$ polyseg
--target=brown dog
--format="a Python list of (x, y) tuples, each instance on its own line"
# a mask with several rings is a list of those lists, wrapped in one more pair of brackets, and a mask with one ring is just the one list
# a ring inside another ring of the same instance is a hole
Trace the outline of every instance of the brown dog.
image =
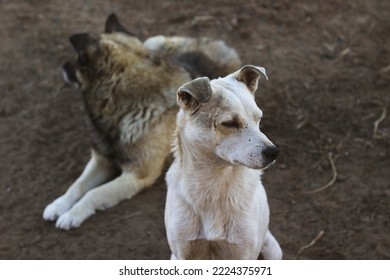
[(77, 227), (97, 210), (103, 210), (113, 206), (124, 199), (130, 198), (144, 188), (153, 184), (160, 175), (166, 159), (170, 152), (171, 137), (174, 130), (177, 111), (175, 92), (180, 85), (199, 75), (208, 75), (212, 77), (222, 76), (240, 65), (240, 61), (235, 51), (222, 42), (205, 38), (198, 39), (179, 37), (168, 38), (163, 36), (151, 37), (145, 45), (137, 38), (125, 30), (114, 14), (107, 19), (105, 33), (98, 36), (85, 33), (71, 36), (70, 41), (77, 54), (76, 60), (69, 61), (63, 65), (65, 80), (81, 88), (88, 119), (92, 146), (91, 158), (80, 177), (75, 181), (65, 193), (46, 207), (43, 214), (45, 220), (57, 220), (56, 227), (63, 229)]

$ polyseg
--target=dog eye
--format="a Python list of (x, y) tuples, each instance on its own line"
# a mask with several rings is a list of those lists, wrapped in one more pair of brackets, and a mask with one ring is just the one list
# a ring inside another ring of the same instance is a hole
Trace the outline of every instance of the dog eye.
[(240, 127), (238, 122), (236, 121), (229, 121), (225, 122), (222, 122), (221, 125), (222, 125), (229, 128), (234, 128), (238, 129)]

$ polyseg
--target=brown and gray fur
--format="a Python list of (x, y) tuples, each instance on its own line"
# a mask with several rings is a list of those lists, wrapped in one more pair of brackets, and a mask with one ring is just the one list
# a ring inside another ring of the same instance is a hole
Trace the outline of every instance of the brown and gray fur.
[[(55, 200), (45, 208), (43, 215), (45, 220), (57, 220), (56, 227), (63, 229), (77, 227), (97, 210), (103, 210), (113, 206), (124, 199), (130, 198), (144, 188), (152, 185), (161, 174), (164, 164), (170, 152), (171, 137), (174, 130), (177, 111), (175, 92), (180, 85), (199, 75), (208, 75), (215, 77), (224, 75), (241, 64), (234, 50), (228, 47), (222, 42), (204, 38), (196, 39), (182, 37), (178, 40), (162, 36), (148, 38), (148, 44), (144, 44), (135, 36), (123, 28), (114, 14), (107, 19), (105, 33), (98, 36), (87, 33), (77, 34), (70, 37), (70, 41), (77, 54), (75, 59), (64, 63), (64, 79), (81, 89), (87, 114), (88, 126), (91, 142), (91, 158), (80, 177), (69, 188), (66, 193)], [(214, 44), (213, 52), (208, 52), (210, 44)], [(184, 49), (183, 42), (190, 42)]]

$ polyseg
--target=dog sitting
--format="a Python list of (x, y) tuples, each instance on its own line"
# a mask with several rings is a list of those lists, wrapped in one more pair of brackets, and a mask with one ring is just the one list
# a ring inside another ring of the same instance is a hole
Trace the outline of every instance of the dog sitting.
[(151, 186), (161, 174), (165, 161), (170, 153), (170, 145), (178, 109), (176, 102), (175, 92), (180, 85), (200, 75), (215, 77), (227, 74), (232, 69), (241, 65), (237, 53), (221, 41), (204, 38), (169, 37), (161, 36), (152, 37), (143, 43), (134, 35), (126, 31), (115, 15), (111, 15), (106, 22), (105, 33), (98, 36), (86, 33), (70, 36), (70, 41), (77, 54), (76, 59), (66, 62), (63, 67), (65, 80), (81, 89), (87, 114), (88, 127), (91, 140), (91, 158), (80, 177), (73, 183), (65, 193), (46, 207), (43, 214), (45, 220), (56, 221), (57, 228), (66, 229), (77, 227), (97, 210), (103, 210), (113, 206), (122, 200), (130, 198), (146, 187)]
[(259, 129), (259, 124), (263, 114), (254, 101), (254, 95), (261, 75), (267, 76), (264, 68), (247, 65), (236, 72), (223, 78), (211, 80), (205, 77), (198, 78), (181, 86), (177, 92), (177, 101), (181, 108), (178, 114), (173, 146), (174, 160), (166, 176), (168, 189), (166, 201), (165, 222), (168, 241), (172, 252), (171, 259), (257, 259), (261, 252), (264, 259), (282, 259), (282, 252), (280, 246), (269, 230), (269, 209), (266, 194), (261, 181), (262, 172), (276, 160), (278, 149)]

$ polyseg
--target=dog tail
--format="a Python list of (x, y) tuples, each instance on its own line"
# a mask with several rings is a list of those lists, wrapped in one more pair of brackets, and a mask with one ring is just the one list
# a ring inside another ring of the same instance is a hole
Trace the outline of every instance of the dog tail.
[(144, 43), (145, 47), (151, 51), (159, 53), (172, 59), (171, 60), (180, 65), (190, 73), (193, 79), (194, 78), (202, 76), (206, 76), (212, 79), (224, 76), (233, 72), (241, 66), (241, 62), (237, 52), (223, 41), (205, 37), (198, 38), (182, 37), (178, 36), (168, 37), (160, 35), (147, 39)]

